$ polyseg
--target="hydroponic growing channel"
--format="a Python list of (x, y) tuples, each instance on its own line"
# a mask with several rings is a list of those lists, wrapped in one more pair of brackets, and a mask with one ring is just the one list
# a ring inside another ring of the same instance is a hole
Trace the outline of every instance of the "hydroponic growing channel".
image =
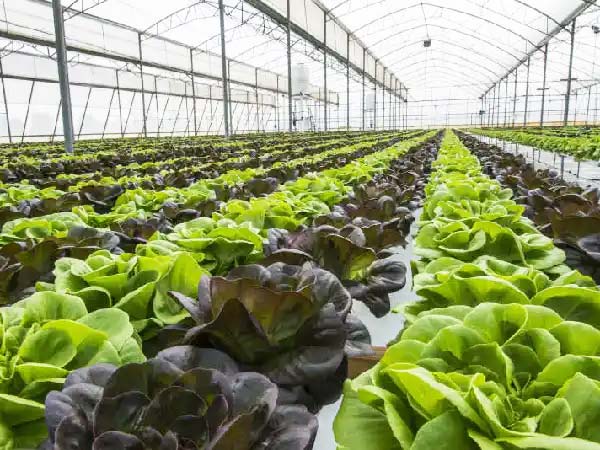
[(366, 0), (144, 0), (0, 0), (0, 449), (13, 450), (600, 450), (600, 135), (598, 82), (600, 7), (595, 0), (420, 1)]

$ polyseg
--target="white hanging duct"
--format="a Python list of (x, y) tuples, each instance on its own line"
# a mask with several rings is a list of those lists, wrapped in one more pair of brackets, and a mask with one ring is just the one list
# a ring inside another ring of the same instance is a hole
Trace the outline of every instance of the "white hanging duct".
[(311, 89), (310, 82), (310, 72), (308, 67), (304, 64), (300, 63), (292, 67), (292, 89), (293, 95), (305, 95), (309, 94)]

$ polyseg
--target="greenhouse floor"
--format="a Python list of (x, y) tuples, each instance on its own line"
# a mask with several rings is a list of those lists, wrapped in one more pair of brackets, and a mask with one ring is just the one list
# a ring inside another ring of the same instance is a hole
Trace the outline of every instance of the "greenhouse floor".
[[(578, 183), (583, 186), (588, 186), (600, 188), (600, 163), (593, 161), (581, 161), (579, 169), (579, 177), (577, 176), (578, 168), (578, 164), (576, 160), (569, 156), (565, 156), (564, 171), (564, 180)], [(486, 137), (470, 135), (488, 144), (493, 143), (504, 148), (508, 152), (517, 152), (525, 156), (528, 161), (533, 161), (533, 156), (534, 148), (497, 139)], [(546, 168), (558, 170), (560, 173), (560, 167), (561, 163), (560, 156), (552, 152), (535, 150), (535, 159), (534, 163), (536, 168)]]
[[(403, 316), (398, 314), (390, 313), (379, 319), (373, 316), (366, 306), (359, 302), (354, 302), (352, 312), (363, 322), (370, 332), (373, 346), (386, 346), (389, 341), (396, 337), (402, 326)], [(410, 261), (415, 259), (413, 241), (417, 230), (417, 222), (423, 210), (419, 209), (415, 213), (416, 219), (412, 226), (411, 233), (411, 238), (406, 248), (399, 247), (397, 253), (392, 257), (396, 260), (403, 262), (407, 268), (406, 284), (403, 289), (390, 295), (391, 308), (414, 301), (417, 297), (412, 290), (412, 274), (410, 268)], [(318, 414), (319, 428), (314, 446), (314, 450), (332, 450), (336, 448), (333, 430), (333, 423), (341, 402), (341, 398), (335, 403), (324, 407)]]

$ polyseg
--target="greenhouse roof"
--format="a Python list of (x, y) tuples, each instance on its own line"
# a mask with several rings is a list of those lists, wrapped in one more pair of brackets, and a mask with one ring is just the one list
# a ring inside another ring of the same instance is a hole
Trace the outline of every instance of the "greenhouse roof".
[[(333, 15), (369, 49), (409, 90), (414, 99), (434, 98), (443, 90), (452, 88), (457, 96), (480, 96), (509, 71), (526, 60), (527, 56), (544, 42), (547, 35), (566, 34), (558, 39), (564, 46), (558, 51), (568, 59), (569, 38), (564, 23), (574, 15), (591, 6), (589, 14), (599, 8), (590, 1), (574, 0), (454, 0), (450, 2), (439, 0), (420, 1), (374, 0), (310, 0)], [(218, 0), (144, 0), (143, 7), (133, 0), (63, 0), (63, 4), (117, 22), (126, 23), (133, 28), (164, 37), (204, 50), (219, 52), (218, 21), (214, 20), (218, 10)], [(251, 33), (234, 20), (234, 10), (244, 15), (244, 2), (226, 2), (231, 10), (228, 39), (229, 43), (228, 56), (241, 59), (260, 67), (282, 72), (286, 56), (271, 27), (258, 33), (256, 22)], [(319, 37), (314, 22), (321, 20), (302, 0), (291, 0), (291, 9), (302, 9), (301, 13), (295, 15), (305, 28)], [(286, 0), (263, 1), (284, 15)], [(241, 23), (252, 28), (255, 12), (246, 4), (246, 16)], [(585, 58), (581, 51), (576, 57)]]

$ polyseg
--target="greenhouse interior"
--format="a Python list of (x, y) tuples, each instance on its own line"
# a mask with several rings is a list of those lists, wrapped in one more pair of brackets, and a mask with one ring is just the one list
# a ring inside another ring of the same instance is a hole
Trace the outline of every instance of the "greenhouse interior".
[(600, 4), (591, 0), (0, 0), (0, 450), (600, 450)]

